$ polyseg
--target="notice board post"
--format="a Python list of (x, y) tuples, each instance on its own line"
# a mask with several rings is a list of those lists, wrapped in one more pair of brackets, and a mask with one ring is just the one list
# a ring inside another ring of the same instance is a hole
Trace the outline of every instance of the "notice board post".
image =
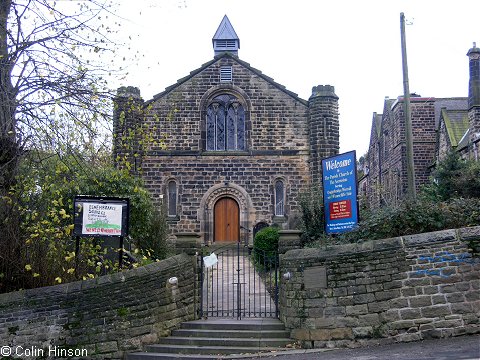
[(80, 238), (85, 237), (119, 237), (119, 268), (121, 268), (123, 263), (123, 253), (124, 237), (128, 236), (129, 224), (129, 198), (105, 197), (83, 196), (75, 196), (74, 201), (74, 229), (73, 234), (76, 238), (76, 252), (75, 256), (78, 258), (80, 247)]
[(325, 230), (327, 234), (335, 234), (350, 231), (356, 227), (358, 223), (358, 201), (357, 196), (358, 192), (357, 185), (356, 156), (356, 152), (352, 151), (327, 158), (322, 160), (322, 171), (323, 195), (325, 219)]

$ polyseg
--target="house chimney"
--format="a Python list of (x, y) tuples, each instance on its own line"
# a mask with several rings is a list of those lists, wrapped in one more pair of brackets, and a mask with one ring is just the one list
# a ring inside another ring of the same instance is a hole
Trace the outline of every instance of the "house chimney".
[(475, 106), (480, 106), (480, 48), (476, 47), (475, 41), (472, 48), (468, 51), (467, 55), (469, 58), (469, 84), (468, 105), (469, 109)]
[(468, 105), (469, 133), (469, 139), (470, 143), (475, 144), (480, 138), (480, 48), (476, 47), (475, 41), (472, 48), (468, 51), (467, 55), (469, 58), (469, 82)]

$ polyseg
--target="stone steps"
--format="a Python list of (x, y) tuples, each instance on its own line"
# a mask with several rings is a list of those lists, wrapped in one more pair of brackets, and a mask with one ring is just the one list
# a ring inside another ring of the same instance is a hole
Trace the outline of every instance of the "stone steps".
[(289, 349), (288, 345), (293, 343), (283, 325), (278, 319), (270, 319), (245, 319), (241, 320), (227, 319), (216, 319), (200, 320), (183, 323), (180, 329), (173, 331), (171, 336), (162, 339), (158, 344), (146, 346), (145, 352), (130, 353), (127, 357), (128, 360), (163, 359), (205, 359), (238, 358), (254, 354), (285, 351)]
[(273, 330), (256, 333), (252, 334), (252, 330), (240, 330), (236, 329), (228, 330), (227, 329), (223, 330), (195, 329), (180, 329), (172, 331), (172, 336), (181, 337), (190, 337), (198, 335), (199, 337), (214, 338), (260, 338), (261, 335), (264, 338), (288, 338), (290, 334), (289, 335), (289, 331), (283, 330)]

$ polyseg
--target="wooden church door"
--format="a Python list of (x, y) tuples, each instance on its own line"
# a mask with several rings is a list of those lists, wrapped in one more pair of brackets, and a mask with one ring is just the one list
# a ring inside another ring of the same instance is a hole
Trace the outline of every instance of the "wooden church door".
[(234, 199), (227, 197), (218, 200), (214, 207), (214, 242), (236, 242), (240, 241), (239, 212), (239, 208), (238, 204)]

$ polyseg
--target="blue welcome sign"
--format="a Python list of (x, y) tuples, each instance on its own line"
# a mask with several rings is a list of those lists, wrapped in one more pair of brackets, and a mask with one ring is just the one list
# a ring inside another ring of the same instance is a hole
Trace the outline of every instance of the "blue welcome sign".
[(357, 185), (356, 166), (356, 152), (352, 151), (328, 158), (322, 160), (322, 167), (323, 173), (322, 177), (323, 187), (323, 194), (325, 214), (326, 233), (329, 234), (341, 233), (351, 231), (358, 223)]

